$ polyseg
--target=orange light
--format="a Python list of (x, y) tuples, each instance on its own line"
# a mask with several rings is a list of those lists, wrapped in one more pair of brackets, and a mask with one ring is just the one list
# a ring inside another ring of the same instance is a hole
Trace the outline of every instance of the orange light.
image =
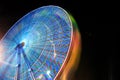
[(55, 80), (74, 80), (72, 79), (74, 76), (74, 74), (78, 67), (80, 61), (81, 49), (82, 49), (81, 46), (82, 46), (81, 41), (81, 36), (79, 31), (78, 28), (77, 24), (75, 20), (71, 14), (70, 16), (71, 21), (72, 19), (73, 29), (73, 33), (71, 45), (69, 53), (68, 52), (69, 55), (64, 65), (62, 70), (61, 71), (61, 72), (57, 77)]

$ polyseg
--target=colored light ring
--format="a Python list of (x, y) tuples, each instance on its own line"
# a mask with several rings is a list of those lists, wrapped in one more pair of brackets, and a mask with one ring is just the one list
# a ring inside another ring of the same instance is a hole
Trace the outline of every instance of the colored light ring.
[(71, 19), (73, 30), (73, 34), (72, 38), (71, 45), (68, 57), (60, 73), (58, 73), (60, 74), (56, 76), (56, 80), (75, 80), (78, 78), (74, 77), (74, 75), (78, 68), (79, 62), (80, 64), (81, 54), (82, 46), (81, 41), (82, 43), (81, 39), (82, 41), (81, 36), (80, 31), (79, 31), (77, 23), (73, 16), (70, 14), (69, 15), (70, 19)]
[[(68, 55), (69, 54), (67, 54), (71, 45), (72, 29), (71, 21), (70, 20), (69, 16), (66, 11), (59, 7), (55, 6), (45, 6), (32, 11), (26, 15), (13, 25), (13, 26), (4, 37), (0, 42), (0, 47), (1, 45), (3, 49), (1, 52), (4, 58), (0, 62), (2, 62), (2, 64), (0, 67), (0, 78), (3, 77), (4, 77), (5, 80), (13, 80), (16, 76), (16, 69), (15, 69), (17, 62), (17, 56), (16, 56), (18, 52), (15, 49), (16, 46), (22, 42), (25, 42), (25, 46), (23, 47), (28, 58), (30, 65), (30, 66), (33, 70), (34, 77), (41, 80), (47, 78), (45, 79), (49, 79), (53, 80), (55, 77), (60, 71)], [(25, 63), (24, 57), (22, 55), (21, 59), (20, 78), (20, 79), (25, 80), (29, 79), (30, 80), (31, 80), (30, 74), (27, 66)], [(7, 68), (6, 72), (4, 69), (6, 69)], [(1, 75), (4, 74), (4, 76)]]

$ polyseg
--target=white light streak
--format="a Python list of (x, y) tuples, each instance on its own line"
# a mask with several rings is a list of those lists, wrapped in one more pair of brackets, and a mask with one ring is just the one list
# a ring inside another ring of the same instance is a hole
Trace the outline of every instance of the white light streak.
[(54, 58), (56, 58), (57, 54), (55, 52), (54, 54)]
[(47, 73), (47, 75), (50, 75), (50, 70), (48, 70)]

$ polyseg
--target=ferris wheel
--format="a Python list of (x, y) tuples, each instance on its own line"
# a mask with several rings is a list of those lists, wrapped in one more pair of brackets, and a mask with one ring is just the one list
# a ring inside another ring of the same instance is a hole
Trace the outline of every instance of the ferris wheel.
[(54, 80), (55, 78), (60, 72), (63, 67), (66, 60), (69, 54), (69, 50), (71, 46), (71, 44), (73, 32), (72, 24), (68, 14), (65, 10), (60, 7), (51, 5), (49, 6), (44, 6), (36, 9), (30, 12), (23, 17), (14, 24), (0, 41), (0, 79), (3, 80)]

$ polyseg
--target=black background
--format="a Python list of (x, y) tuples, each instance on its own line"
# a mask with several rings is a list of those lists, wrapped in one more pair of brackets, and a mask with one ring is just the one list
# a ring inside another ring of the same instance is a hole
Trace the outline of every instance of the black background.
[[(79, 65), (79, 67), (75, 74), (75, 79), (73, 80), (116, 80), (118, 79), (114, 76), (117, 74), (115, 70), (116, 70), (116, 66), (119, 62), (118, 59), (116, 43), (116, 37), (118, 37), (118, 28), (117, 30), (118, 24), (116, 24), (120, 21), (116, 20), (118, 17), (114, 14), (110, 13), (113, 11), (112, 7), (109, 8), (109, 6), (105, 7), (106, 4), (98, 4), (93, 1), (89, 1), (83, 0), (85, 1), (79, 0), (80, 1), (74, 0), (40, 0), (18, 0), (14, 1), (10, 0), (11, 1), (4, 0), (2, 1), (0, 1), (0, 39), (1, 39), (10, 27), (19, 19), (27, 13), (32, 10), (42, 6), (49, 5), (56, 5), (61, 7), (68, 11), (73, 15), (77, 22), (79, 27), (82, 39), (82, 50), (81, 61)], [(115, 10), (114, 11), (116, 14)]]

